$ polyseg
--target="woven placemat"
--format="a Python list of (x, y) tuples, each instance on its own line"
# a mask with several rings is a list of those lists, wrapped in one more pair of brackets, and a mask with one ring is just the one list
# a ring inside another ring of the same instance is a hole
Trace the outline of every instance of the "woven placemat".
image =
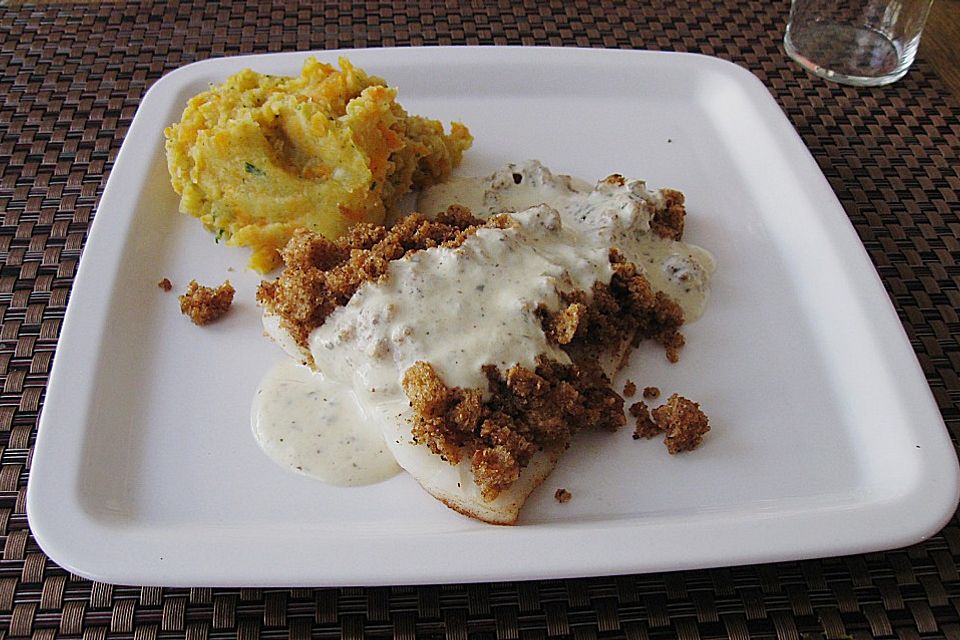
[(695, 51), (730, 59), (757, 73), (783, 107), (832, 184), (884, 280), (955, 440), (960, 430), (960, 289), (959, 107), (921, 58), (904, 80), (886, 89), (854, 90), (809, 77), (786, 59), (780, 43), (787, 1), (659, 2), (640, 6), (531, 0), (451, 7), (427, 5), (409, 7), (375, 2), (311, 3), (300, 7), (225, 5), (199, 0), (177, 3), (0, 6), (0, 389), (0, 637), (79, 638), (431, 637), (830, 638), (960, 638), (960, 532), (954, 519), (940, 535), (908, 549), (840, 558), (677, 573), (540, 582), (373, 589), (187, 589), (114, 586), (78, 579), (47, 560), (30, 535), (25, 514), (25, 489), (37, 419), (71, 284), (90, 221), (127, 127), (145, 90), (166, 71), (202, 58), (241, 53), (395, 45), (498, 44), (638, 48)]

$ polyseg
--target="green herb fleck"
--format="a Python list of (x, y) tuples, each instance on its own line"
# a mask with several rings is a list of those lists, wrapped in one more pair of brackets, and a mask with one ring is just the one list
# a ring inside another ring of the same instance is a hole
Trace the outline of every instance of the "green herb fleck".
[(225, 231), (224, 229), (218, 229), (217, 233), (215, 237), (215, 243), (219, 244), (220, 241), (224, 235)]
[(245, 165), (245, 171), (250, 174), (257, 176), (264, 176), (265, 172), (252, 163), (246, 162)]

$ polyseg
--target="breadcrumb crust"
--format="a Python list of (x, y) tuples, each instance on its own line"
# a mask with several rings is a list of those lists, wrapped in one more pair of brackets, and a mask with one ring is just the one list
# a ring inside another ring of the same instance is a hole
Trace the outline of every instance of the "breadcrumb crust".
[(214, 288), (199, 285), (196, 280), (191, 280), (185, 293), (179, 297), (181, 313), (189, 317), (194, 324), (201, 326), (208, 324), (222, 317), (229, 309), (232, 303), (235, 291), (228, 280), (218, 287)]
[(654, 419), (666, 434), (664, 442), (670, 454), (693, 450), (701, 444), (704, 434), (710, 430), (708, 417), (701, 411), (699, 404), (677, 394), (672, 394), (665, 404), (653, 410), (652, 414)]
[(416, 443), (423, 444), (452, 464), (469, 457), (475, 481), (485, 500), (490, 501), (513, 484), (535, 453), (545, 447), (568, 446), (574, 432), (586, 429), (615, 431), (626, 423), (622, 398), (612, 390), (610, 381), (595, 362), (565, 365), (542, 357), (534, 371), (516, 364), (504, 374), (495, 366), (487, 365), (483, 370), (488, 380), (489, 399), (483, 400), (482, 390), (447, 387), (429, 362), (418, 361), (404, 373), (402, 384), (414, 411), (412, 433)]
[(634, 439), (651, 438), (660, 434), (665, 434), (664, 443), (670, 454), (693, 450), (701, 444), (704, 436), (710, 429), (708, 418), (700, 408), (699, 404), (677, 394), (672, 394), (665, 404), (651, 411), (643, 401), (630, 405), (629, 412), (635, 419)]

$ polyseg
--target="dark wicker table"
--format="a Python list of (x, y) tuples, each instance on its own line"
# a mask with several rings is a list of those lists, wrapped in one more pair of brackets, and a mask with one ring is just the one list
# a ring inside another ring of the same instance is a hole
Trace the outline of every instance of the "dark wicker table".
[(450, 44), (554, 45), (695, 51), (729, 59), (750, 69), (764, 81), (818, 160), (871, 256), (903, 321), (954, 440), (960, 433), (960, 217), (960, 107), (922, 58), (903, 81), (884, 89), (860, 90), (828, 84), (806, 75), (784, 57), (780, 41), (789, 3), (717, 1), (635, 4), (523, 0), (490, 7), (478, 2), (458, 7), (361, 2), (290, 7), (209, 2), (0, 6), (0, 397), (0, 638), (333, 637), (423, 637), (838, 638), (960, 638), (960, 530), (955, 519), (937, 536), (912, 548), (857, 556), (689, 572), (537, 582), (368, 589), (180, 589), (106, 585), (74, 577), (48, 560), (31, 537), (25, 515), (25, 493), (36, 423), (74, 273), (97, 202), (129, 123), (145, 90), (167, 70), (210, 56), (299, 49)]

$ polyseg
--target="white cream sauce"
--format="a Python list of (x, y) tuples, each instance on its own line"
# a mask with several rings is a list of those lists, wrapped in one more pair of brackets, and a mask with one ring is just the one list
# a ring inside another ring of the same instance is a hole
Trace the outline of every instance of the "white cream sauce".
[(709, 252), (695, 245), (663, 238), (650, 231), (650, 223), (655, 213), (666, 206), (662, 192), (648, 190), (641, 180), (627, 180), (621, 185), (604, 179), (592, 188), (582, 180), (563, 175), (556, 175), (537, 161), (531, 160), (517, 164), (509, 164), (490, 176), (454, 178), (425, 190), (418, 199), (417, 208), (427, 216), (435, 215), (452, 204), (460, 204), (470, 209), (476, 216), (485, 218), (498, 213), (519, 211), (538, 204), (546, 204), (559, 211), (565, 227), (578, 237), (578, 242), (597, 247), (615, 247), (630, 261), (642, 268), (652, 287), (674, 299), (683, 308), (686, 322), (690, 322), (702, 315), (708, 296), (710, 276), (715, 268), (715, 260)]
[(348, 486), (368, 485), (384, 480), (398, 473), (400, 468), (386, 446), (380, 426), (363, 415), (350, 387), (341, 382), (331, 381), (303, 366), (290, 362), (280, 362), (264, 376), (255, 395), (251, 416), (254, 435), (262, 450), (278, 464), (333, 485)]
[(481, 228), (457, 249), (439, 248), (418, 252), (391, 264), (383, 281), (363, 284), (346, 305), (337, 309), (309, 337), (309, 347), (318, 369), (330, 378), (353, 382), (363, 408), (406, 398), (399, 384), (404, 372), (417, 361), (430, 362), (448, 386), (487, 389), (482, 365), (493, 364), (504, 370), (516, 364), (532, 368), (540, 354), (568, 364), (566, 352), (547, 340), (536, 312), (540, 304), (553, 311), (561, 308), (560, 292), (576, 290), (590, 291), (597, 280), (608, 282), (612, 274), (607, 249), (582, 245), (564, 227), (556, 211), (542, 205), (512, 215), (518, 227), (505, 229)]

